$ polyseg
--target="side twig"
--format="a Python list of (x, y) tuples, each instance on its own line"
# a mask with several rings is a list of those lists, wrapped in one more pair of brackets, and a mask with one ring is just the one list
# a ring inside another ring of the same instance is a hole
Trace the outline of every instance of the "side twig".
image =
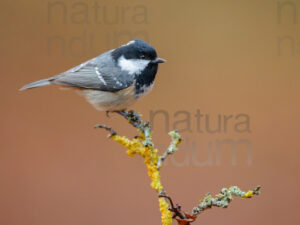
[(174, 154), (178, 149), (178, 145), (181, 143), (182, 139), (180, 135), (177, 130), (176, 130), (169, 132), (170, 137), (171, 135), (171, 142), (169, 146), (163, 155), (159, 157), (159, 159), (157, 165), (159, 169), (161, 168), (162, 164), (166, 158), (170, 155)]

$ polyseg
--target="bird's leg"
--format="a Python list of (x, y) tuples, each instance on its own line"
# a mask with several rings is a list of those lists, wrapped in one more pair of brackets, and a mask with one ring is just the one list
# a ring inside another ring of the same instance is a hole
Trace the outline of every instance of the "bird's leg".
[(109, 113), (111, 112), (107, 110), (106, 112), (106, 116), (109, 118), (110, 118)]

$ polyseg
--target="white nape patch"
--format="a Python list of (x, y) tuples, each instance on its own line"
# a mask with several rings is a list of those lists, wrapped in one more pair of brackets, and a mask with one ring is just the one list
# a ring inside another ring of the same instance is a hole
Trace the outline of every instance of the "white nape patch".
[(123, 56), (121, 56), (118, 60), (118, 65), (121, 69), (122, 70), (126, 71), (131, 75), (135, 74), (139, 75), (147, 66), (149, 64), (150, 60), (140, 59), (127, 59)]
[(123, 46), (127, 46), (135, 43), (135, 40), (132, 40), (130, 41), (126, 44)]
[(100, 81), (105, 85), (107, 85), (106, 81), (104, 80), (101, 74), (98, 69), (98, 67), (95, 67), (95, 71)]
[(149, 92), (151, 91), (154, 85), (154, 82), (148, 86), (145, 85), (141, 87), (142, 92), (138, 94), (137, 95), (138, 98), (144, 96)]

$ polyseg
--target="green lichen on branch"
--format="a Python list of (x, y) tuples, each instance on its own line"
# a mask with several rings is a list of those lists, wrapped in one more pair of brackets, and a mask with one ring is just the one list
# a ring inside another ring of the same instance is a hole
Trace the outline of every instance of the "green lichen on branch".
[(207, 193), (204, 199), (200, 201), (199, 205), (193, 208), (193, 210), (191, 214), (192, 216), (197, 215), (198, 215), (205, 210), (208, 209), (212, 208), (214, 206), (218, 207), (227, 208), (229, 204), (233, 199), (233, 196), (235, 196), (243, 198), (250, 198), (254, 196), (252, 195), (258, 195), (260, 192), (260, 186), (257, 186), (254, 190), (250, 190), (247, 192), (240, 190), (237, 186), (233, 186), (229, 188), (223, 188), (220, 193), (213, 198), (210, 193)]
[(178, 145), (181, 143), (182, 139), (180, 135), (177, 130), (176, 130), (169, 132), (170, 137), (171, 135), (172, 140), (169, 146), (163, 155), (159, 157), (158, 163), (157, 163), (159, 170), (161, 167), (163, 162), (167, 157), (167, 156), (175, 153), (178, 149)]
[(259, 194), (260, 186), (251, 191), (245, 192), (241, 191), (236, 185), (229, 188), (223, 188), (220, 193), (213, 198), (209, 193), (205, 197), (193, 210), (191, 214), (182, 211), (180, 205), (174, 205), (172, 199), (166, 193), (162, 185), (160, 174), (160, 170), (165, 159), (170, 155), (174, 154), (178, 149), (178, 145), (181, 143), (182, 139), (177, 130), (169, 132), (171, 139), (171, 143), (163, 155), (159, 156), (158, 151), (154, 146), (152, 139), (152, 130), (148, 121), (145, 122), (141, 120), (141, 116), (137, 113), (133, 111), (118, 111), (117, 113), (124, 117), (132, 126), (138, 129), (139, 133), (135, 138), (129, 139), (124, 136), (120, 136), (110, 127), (106, 125), (96, 125), (95, 128), (102, 128), (110, 132), (108, 137), (116, 141), (127, 149), (126, 153), (131, 157), (135, 155), (139, 155), (144, 158), (144, 162), (148, 171), (148, 175), (151, 179), (151, 186), (158, 194), (158, 198), (161, 215), (161, 220), (163, 225), (171, 225), (173, 218), (177, 220), (178, 224), (183, 225), (188, 225), (195, 220), (198, 215), (205, 210), (211, 208), (213, 206), (226, 208), (232, 200), (232, 196), (237, 196), (243, 198), (250, 198)]

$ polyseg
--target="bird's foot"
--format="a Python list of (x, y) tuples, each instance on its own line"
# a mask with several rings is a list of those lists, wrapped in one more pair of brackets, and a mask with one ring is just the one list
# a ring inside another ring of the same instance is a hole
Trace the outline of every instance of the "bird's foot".
[(122, 116), (126, 119), (127, 119), (130, 124), (135, 127), (138, 128), (140, 127), (142, 122), (139, 114), (131, 110), (129, 111), (123, 110), (119, 110), (121, 111), (113, 111), (115, 112)]

